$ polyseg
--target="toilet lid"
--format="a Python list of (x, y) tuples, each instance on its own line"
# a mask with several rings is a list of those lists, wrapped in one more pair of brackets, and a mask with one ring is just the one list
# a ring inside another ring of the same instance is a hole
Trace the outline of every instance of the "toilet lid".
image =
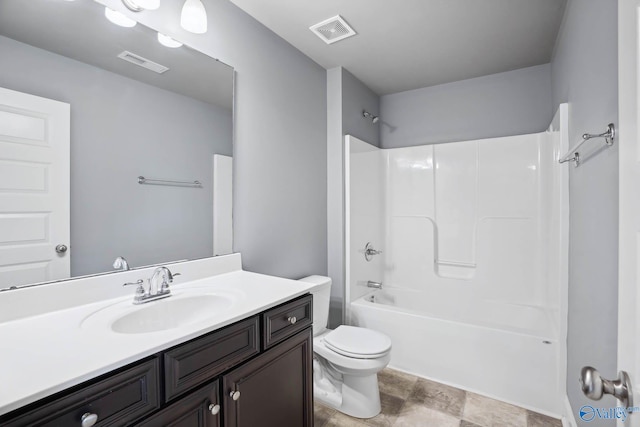
[(350, 357), (359, 358), (376, 358), (384, 355), (389, 352), (391, 345), (391, 341), (389, 337), (379, 332), (365, 328), (341, 325), (324, 337), (326, 346), (337, 353)]

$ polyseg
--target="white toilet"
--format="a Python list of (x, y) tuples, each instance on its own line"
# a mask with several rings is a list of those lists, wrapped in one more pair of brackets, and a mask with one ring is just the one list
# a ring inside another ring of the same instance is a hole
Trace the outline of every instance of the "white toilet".
[(388, 365), (390, 359), (391, 343), (390, 338), (379, 332), (365, 328), (341, 325), (334, 330), (327, 329), (330, 297), (331, 279), (323, 276), (310, 276), (299, 280), (317, 285), (309, 291), (313, 294), (313, 305), (314, 397), (323, 403), (348, 415), (359, 418), (371, 418), (380, 413), (381, 409), (377, 377), (377, 373)]

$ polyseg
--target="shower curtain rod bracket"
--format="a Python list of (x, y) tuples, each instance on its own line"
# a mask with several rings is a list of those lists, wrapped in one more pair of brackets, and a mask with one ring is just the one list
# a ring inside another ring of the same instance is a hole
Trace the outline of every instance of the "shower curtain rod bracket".
[(577, 150), (587, 141), (591, 139), (598, 138), (604, 138), (606, 146), (612, 146), (615, 140), (616, 132), (615, 126), (613, 123), (609, 123), (606, 131), (600, 134), (592, 134), (586, 133), (582, 135), (582, 140), (576, 144), (563, 156), (558, 159), (560, 164), (565, 163), (569, 161), (573, 161), (575, 162), (574, 166), (579, 166), (580, 162), (580, 156)]
[(582, 135), (583, 140), (588, 140), (594, 138), (605, 138), (605, 145), (609, 146), (613, 145), (616, 134), (615, 126), (613, 123), (609, 123), (606, 132), (599, 134), (590, 134), (586, 133)]

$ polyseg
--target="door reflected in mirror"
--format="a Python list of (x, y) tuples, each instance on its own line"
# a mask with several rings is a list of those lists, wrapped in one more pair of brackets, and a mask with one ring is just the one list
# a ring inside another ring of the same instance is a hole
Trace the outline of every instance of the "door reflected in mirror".
[(0, 289), (111, 271), (232, 253), (231, 206), (232, 202), (233, 68), (184, 45), (173, 48), (160, 43), (156, 32), (138, 23), (132, 28), (119, 27), (105, 19), (104, 7), (94, 2), (69, 2), (61, 0), (3, 0), (0, 4), (0, 52), (4, 61), (0, 71), (0, 264)]

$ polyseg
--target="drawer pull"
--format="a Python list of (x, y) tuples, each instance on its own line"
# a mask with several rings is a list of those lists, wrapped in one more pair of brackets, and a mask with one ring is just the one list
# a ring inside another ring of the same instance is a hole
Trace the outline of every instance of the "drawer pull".
[(211, 403), (208, 408), (212, 415), (217, 415), (220, 411), (220, 405)]
[(98, 415), (97, 415), (93, 413), (86, 413), (82, 415), (81, 420), (81, 426), (84, 427), (91, 427), (95, 425), (98, 419)]
[(237, 401), (240, 397), (240, 392), (238, 391), (231, 391), (230, 393), (230, 397), (235, 401)]
[(292, 317), (288, 317), (287, 321), (291, 324), (293, 325), (297, 322), (297, 318), (294, 316), (290, 316)]

